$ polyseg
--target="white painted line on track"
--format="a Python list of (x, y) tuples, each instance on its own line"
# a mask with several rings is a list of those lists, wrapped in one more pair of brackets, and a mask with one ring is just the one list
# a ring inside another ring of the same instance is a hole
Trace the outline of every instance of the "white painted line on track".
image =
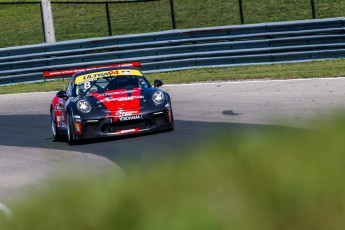
[(1, 211), (8, 217), (13, 217), (13, 215), (10, 209), (6, 207), (3, 203), (0, 202), (0, 211)]
[[(284, 82), (305, 81), (326, 80), (345, 80), (345, 77), (325, 77), (323, 78), (307, 78), (287, 79), (261, 79), (253, 80), (249, 79), (245, 80), (235, 80), (223, 81), (203, 82), (188, 83), (172, 84), (165, 84), (163, 85), (169, 87), (190, 86), (196, 86), (209, 85), (230, 84), (234, 84), (255, 83), (276, 82)], [(46, 92), (31, 92), (27, 93), (7, 94), (1, 94), (0, 96), (22, 95), (37, 94), (42, 94), (55, 93), (58, 91), (48, 91)]]

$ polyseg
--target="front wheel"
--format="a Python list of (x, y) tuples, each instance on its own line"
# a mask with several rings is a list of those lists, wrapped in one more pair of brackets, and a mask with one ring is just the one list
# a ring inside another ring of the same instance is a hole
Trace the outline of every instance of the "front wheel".
[(170, 114), (171, 113), (170, 117), (171, 115), (171, 128), (170, 126), (169, 131), (173, 131), (175, 129), (175, 125), (174, 118), (172, 110), (171, 110)]
[(58, 129), (56, 116), (55, 115), (54, 109), (51, 108), (51, 127), (53, 136), (53, 140), (56, 141), (57, 141), (61, 140), (61, 136)]
[(67, 137), (69, 145), (73, 145), (77, 142), (75, 133), (74, 128), (73, 120), (72, 115), (68, 113), (67, 116)]

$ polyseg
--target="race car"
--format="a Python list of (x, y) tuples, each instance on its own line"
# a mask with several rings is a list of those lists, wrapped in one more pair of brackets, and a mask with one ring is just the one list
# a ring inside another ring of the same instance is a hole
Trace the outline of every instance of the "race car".
[(45, 78), (56, 77), (73, 74), (66, 90), (59, 91), (53, 99), (50, 106), (51, 122), (51, 128), (54, 140), (60, 140), (62, 136), (67, 136), (68, 143), (72, 145), (79, 141), (78, 140), (87, 138), (116, 136), (174, 129), (174, 121), (171, 103), (169, 94), (158, 88), (164, 84), (159, 80), (155, 80), (152, 86), (139, 69), (141, 63), (138, 62), (126, 63), (80, 69), (43, 72)]

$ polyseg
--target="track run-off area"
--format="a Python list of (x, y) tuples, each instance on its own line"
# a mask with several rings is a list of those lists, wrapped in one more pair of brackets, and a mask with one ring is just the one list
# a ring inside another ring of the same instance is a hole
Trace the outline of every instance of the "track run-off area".
[(184, 149), (191, 149), (220, 135), (236, 136), (240, 133), (246, 132), (250, 135), (272, 127), (283, 126), (299, 129), (308, 129), (325, 120), (330, 115), (345, 108), (345, 78), (326, 79), (268, 80), (167, 85), (162, 88), (171, 94), (175, 123), (175, 131), (138, 136), (86, 141), (74, 146), (70, 146), (65, 142), (54, 142), (51, 137), (49, 107), (51, 100), (56, 92), (18, 94), (14, 95), (0, 95), (0, 203), (6, 204), (25, 195), (25, 191), (38, 189), (57, 175), (68, 176), (106, 173), (110, 170), (120, 173), (125, 173), (128, 167), (145, 164), (172, 154), (178, 155)]

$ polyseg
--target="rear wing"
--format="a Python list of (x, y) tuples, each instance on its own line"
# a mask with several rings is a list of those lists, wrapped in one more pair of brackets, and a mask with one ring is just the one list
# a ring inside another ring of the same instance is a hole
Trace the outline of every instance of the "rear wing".
[(139, 62), (130, 62), (128, 63), (110, 64), (109, 65), (101, 66), (95, 66), (83, 68), (80, 68), (65, 70), (47, 71), (43, 72), (43, 77), (45, 78), (62, 77), (68, 75), (72, 75), (79, 72), (84, 71), (90, 70), (103, 68), (120, 67), (141, 67), (141, 63)]

